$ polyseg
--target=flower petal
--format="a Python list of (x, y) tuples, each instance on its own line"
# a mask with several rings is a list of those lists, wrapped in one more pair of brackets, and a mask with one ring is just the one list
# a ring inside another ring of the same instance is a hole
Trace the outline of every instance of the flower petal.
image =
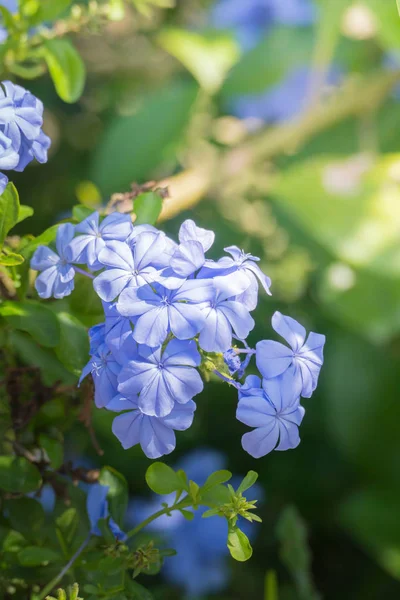
[(306, 331), (304, 327), (294, 319), (288, 316), (283, 315), (277, 310), (272, 317), (272, 326), (275, 331), (287, 341), (295, 353), (299, 351), (304, 343), (306, 335)]
[(279, 435), (279, 427), (275, 419), (275, 423), (269, 425), (265, 427), (261, 427), (247, 433), (242, 436), (242, 446), (246, 452), (255, 458), (259, 458), (269, 453), (274, 450), (277, 444)]

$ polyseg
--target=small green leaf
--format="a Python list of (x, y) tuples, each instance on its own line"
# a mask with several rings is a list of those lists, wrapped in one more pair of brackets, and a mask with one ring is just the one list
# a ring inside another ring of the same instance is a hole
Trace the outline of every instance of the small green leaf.
[(230, 494), (226, 485), (219, 484), (206, 491), (201, 493), (201, 502), (207, 506), (213, 507), (230, 502), (231, 500)]
[(181, 514), (183, 515), (186, 520), (191, 521), (193, 520), (195, 515), (194, 514), (193, 512), (184, 509), (180, 509)]
[(162, 495), (168, 494), (182, 489), (182, 482), (173, 469), (165, 464), (160, 462), (155, 462), (146, 470), (146, 482), (150, 489), (156, 493)]
[(219, 514), (219, 510), (218, 508), (214, 508), (206, 511), (202, 514), (202, 518), (208, 518), (213, 516), (217, 516)]
[(43, 50), (44, 58), (46, 62), (57, 92), (61, 99), (68, 103), (73, 103), (77, 101), (82, 94), (84, 88), (86, 76), (85, 66), (79, 54), (69, 40), (64, 39), (57, 39), (47, 40), (44, 44)]
[(204, 485), (202, 486), (201, 491), (204, 492), (209, 490), (219, 484), (225, 483), (231, 479), (232, 475), (231, 471), (225, 470), (220, 470), (211, 474), (207, 479)]
[(7, 301), (0, 305), (0, 316), (4, 318), (9, 325), (18, 330), (25, 331), (31, 335), (33, 339), (45, 347), (56, 347), (60, 340), (60, 327), (57, 319), (53, 312), (42, 303), (31, 300), (27, 300), (22, 302)]
[(11, 252), (7, 252), (7, 253), (2, 252), (1, 254), (0, 252), (0, 265), (11, 267), (12, 266), (17, 266), (23, 263), (25, 259), (19, 254)]
[(258, 474), (254, 471), (249, 471), (242, 481), (237, 491), (238, 492), (242, 493), (254, 485), (258, 478)]
[(91, 208), (81, 204), (78, 204), (73, 207), (72, 211), (72, 215), (75, 220), (79, 222), (83, 221), (85, 219), (92, 214), (94, 213), (93, 208)]
[(247, 561), (252, 555), (252, 548), (250, 543), (247, 537), (238, 527), (234, 526), (230, 526), (228, 533), (228, 541), (227, 545), (230, 553), (233, 558), (238, 561), (241, 562)]
[(12, 183), (9, 183), (1, 196), (0, 194), (0, 249), (3, 247), (4, 241), (9, 231), (15, 226), (18, 221), (20, 204), (19, 203), (19, 198), (18, 193), (15, 187)]
[(63, 461), (64, 454), (63, 445), (61, 441), (50, 437), (42, 433), (39, 437), (39, 442), (41, 446), (45, 451), (49, 458), (51, 465), (53, 469), (58, 469), (62, 465)]
[(41, 245), (48, 245), (55, 240), (58, 228), (58, 225), (53, 225), (42, 233), (42, 234), (27, 243), (21, 250), (21, 254), (26, 260), (30, 259), (37, 247)]
[(136, 216), (135, 225), (146, 224), (154, 225), (158, 218), (162, 208), (162, 197), (156, 192), (148, 192), (139, 195), (134, 202), (134, 212)]
[(25, 205), (20, 205), (19, 208), (18, 218), (17, 223), (21, 222), (27, 218), (31, 217), (34, 213), (34, 209), (32, 207)]
[(41, 483), (41, 477), (37, 468), (33, 465), (24, 457), (0, 456), (0, 489), (7, 492), (14, 493), (28, 493), (37, 490)]
[(86, 327), (74, 316), (66, 312), (61, 312), (56, 314), (60, 329), (59, 343), (55, 349), (55, 353), (60, 361), (66, 368), (77, 376), (79, 376), (82, 369), (87, 362), (89, 349), (88, 333)]
[(41, 547), (33, 546), (29, 546), (24, 548), (18, 553), (18, 557), (19, 563), (23, 566), (28, 567), (41, 566), (47, 566), (48, 563), (55, 562), (61, 560), (62, 556), (57, 552), (50, 548)]
[(71, 507), (64, 511), (56, 520), (56, 525), (58, 529), (60, 534), (67, 544), (71, 544), (74, 538), (79, 522), (78, 513), (76, 509)]
[(2, 545), (2, 549), (4, 552), (15, 553), (19, 552), (27, 543), (23, 535), (17, 531), (11, 530), (7, 534), (3, 541)]
[(119, 525), (122, 526), (128, 502), (128, 485), (124, 476), (113, 468), (108, 466), (101, 468), (99, 479), (99, 484), (110, 487), (107, 496), (109, 504), (110, 514)]

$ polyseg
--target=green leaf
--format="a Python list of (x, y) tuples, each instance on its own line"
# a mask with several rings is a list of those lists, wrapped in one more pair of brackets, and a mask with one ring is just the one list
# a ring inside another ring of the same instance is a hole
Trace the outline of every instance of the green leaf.
[(57, 552), (50, 548), (41, 547), (33, 546), (29, 546), (24, 548), (18, 553), (18, 557), (19, 563), (23, 566), (27, 567), (42, 566), (47, 566), (47, 564), (61, 560), (62, 556)]
[(44, 449), (48, 456), (51, 463), (52, 468), (56, 470), (62, 465), (64, 456), (64, 449), (63, 444), (60, 440), (52, 438), (45, 434), (41, 433), (39, 436), (39, 440), (40, 446)]
[(25, 494), (37, 490), (41, 483), (41, 477), (37, 468), (33, 465), (24, 457), (0, 456), (0, 489), (7, 492), (14, 493), (23, 493)]
[(223, 96), (229, 96), (237, 94), (245, 94), (260, 93), (283, 78), (289, 71), (299, 66), (309, 63), (313, 46), (313, 36), (310, 28), (274, 28), (255, 48), (244, 54), (237, 64), (233, 67), (225, 81), (221, 91)]
[(127, 589), (132, 595), (132, 600), (154, 600), (152, 595), (150, 591), (146, 589), (146, 588), (135, 581), (130, 580), (127, 585)]
[(163, 161), (175, 159), (176, 148), (181, 141), (186, 131), (198, 90), (194, 84), (172, 83), (163, 89), (154, 91), (143, 98), (139, 108), (132, 116), (115, 118), (110, 124), (101, 141), (94, 159), (92, 174), (92, 179), (105, 195), (128, 189), (133, 181), (146, 180)]
[(99, 479), (99, 483), (110, 488), (107, 495), (107, 497), (109, 504), (110, 514), (120, 527), (123, 525), (126, 510), (128, 502), (128, 487), (127, 482), (124, 476), (113, 468), (108, 466), (106, 466), (101, 469)]
[(12, 331), (9, 338), (10, 343), (14, 350), (24, 363), (31, 367), (35, 366), (41, 369), (41, 373), (44, 384), (49, 386), (53, 385), (57, 382), (62, 382), (66, 385), (76, 385), (76, 377), (66, 370), (51, 350), (42, 347), (31, 338), (23, 333), (16, 331)]
[(18, 221), (19, 211), (20, 206), (18, 193), (15, 187), (12, 183), (8, 183), (6, 188), (2, 195), (0, 195), (0, 249), (2, 248), (6, 237), (9, 231), (15, 226)]
[(53, 81), (57, 92), (61, 99), (68, 103), (73, 103), (77, 101), (82, 94), (84, 88), (86, 76), (86, 71), (85, 66), (79, 54), (69, 40), (64, 39), (54, 39), (45, 41), (43, 48), (43, 54)]
[(247, 561), (252, 555), (252, 548), (250, 543), (247, 537), (238, 527), (234, 526), (230, 526), (228, 532), (228, 541), (227, 545), (230, 553), (233, 558), (238, 561), (241, 562)]
[(174, 29), (169, 29), (162, 32), (158, 37), (159, 44), (168, 52), (180, 61), (192, 74), (207, 92), (214, 93), (219, 89), (228, 71), (236, 62), (239, 56), (239, 48), (237, 42), (229, 35), (220, 32), (200, 33), (193, 31)]
[(160, 462), (155, 462), (147, 469), (145, 477), (147, 484), (151, 490), (158, 494), (163, 495), (182, 490), (182, 481), (173, 469), (165, 464)]
[(72, 210), (72, 215), (75, 220), (79, 222), (83, 221), (85, 219), (92, 214), (94, 213), (93, 208), (91, 208), (81, 204), (77, 205), (75, 205)]
[(110, 544), (114, 544), (115, 542), (115, 538), (109, 526), (109, 518), (102, 518), (104, 519), (99, 519), (97, 525), (99, 529), (104, 540)]
[(228, 481), (232, 478), (232, 473), (227, 470), (220, 470), (213, 473), (209, 476), (204, 484), (201, 489), (202, 493), (209, 490), (219, 484), (224, 483)]
[(6, 27), (7, 30), (11, 31), (16, 28), (15, 27), (14, 19), (12, 13), (4, 6), (0, 5), (0, 13), (1, 19), (4, 23)]
[(43, 304), (32, 300), (28, 300), (21, 302), (7, 301), (0, 305), (0, 316), (5, 319), (8, 324), (15, 329), (25, 331), (31, 335), (33, 339), (45, 347), (56, 347), (60, 340), (60, 328), (56, 317), (52, 311)]
[(254, 471), (249, 471), (242, 481), (237, 490), (237, 492), (243, 493), (245, 491), (253, 486), (256, 482), (258, 478), (258, 474)]
[(47, 246), (55, 240), (58, 228), (58, 225), (53, 225), (31, 241), (26, 244), (20, 251), (22, 255), (26, 260), (30, 259), (34, 252), (38, 246), (43, 245)]
[(34, 213), (34, 209), (32, 207), (25, 205), (20, 205), (19, 208), (18, 218), (17, 223), (21, 222), (27, 218), (31, 217)]
[(396, 8), (395, 2), (378, 0), (365, 0), (364, 4), (372, 10), (377, 21), (377, 37), (384, 49), (391, 50), (400, 48), (399, 23), (399, 17)]
[(74, 316), (66, 312), (60, 312), (55, 315), (58, 320), (60, 331), (59, 343), (55, 349), (55, 353), (62, 364), (71, 372), (78, 376), (88, 360), (89, 344), (87, 328)]
[(24, 497), (13, 499), (7, 502), (7, 509), (12, 528), (24, 535), (25, 538), (30, 540), (36, 542), (43, 537), (43, 527), (45, 520), (45, 515), (43, 507), (36, 499)]
[(202, 491), (201, 496), (201, 500), (202, 504), (213, 507), (230, 502), (231, 498), (227, 486), (219, 484), (206, 491)]
[(31, 20), (32, 24), (43, 23), (47, 21), (50, 22), (54, 20), (62, 14), (71, 4), (73, 0), (40, 0), (40, 4), (39, 9)]
[(7, 266), (17, 266), (23, 263), (24, 261), (24, 257), (19, 254), (11, 252), (7, 252), (7, 253), (2, 252), (1, 254), (0, 252), (0, 265)]
[(194, 519), (194, 512), (183, 509), (180, 509), (181, 514), (183, 515), (186, 520), (191, 521)]
[(27, 543), (23, 535), (16, 531), (12, 530), (8, 532), (8, 533), (4, 539), (2, 544), (2, 548), (4, 552), (16, 553), (20, 551)]
[(56, 520), (56, 525), (62, 537), (67, 544), (71, 544), (74, 539), (77, 529), (79, 522), (79, 517), (76, 508), (71, 507), (64, 511)]
[(268, 570), (265, 577), (264, 600), (279, 600), (278, 589), (278, 584), (276, 572), (273, 570)]
[(162, 206), (162, 197), (156, 192), (149, 192), (138, 195), (134, 202), (134, 212), (136, 216), (135, 225), (146, 224), (154, 225), (156, 222), (161, 212)]

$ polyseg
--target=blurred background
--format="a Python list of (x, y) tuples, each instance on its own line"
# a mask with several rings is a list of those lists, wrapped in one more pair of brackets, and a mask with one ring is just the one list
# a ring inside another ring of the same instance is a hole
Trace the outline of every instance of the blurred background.
[[(316, 394), (305, 403), (306, 415), (301, 428), (302, 443), (295, 451), (274, 452), (256, 462), (241, 449), (240, 440), (245, 428), (234, 419), (236, 391), (213, 380), (199, 401), (193, 428), (178, 435), (177, 450), (165, 460), (170, 464), (221, 465), (242, 476), (251, 468), (259, 472), (262, 525), (252, 524), (253, 557), (248, 563), (234, 564), (220, 548), (213, 526), (197, 534), (196, 522), (185, 524), (181, 556), (188, 559), (163, 570), (156, 578), (143, 578), (156, 599), (211, 598), (222, 600), (275, 599), (274, 585), (277, 578), (280, 599), (366, 600), (400, 598), (400, 32), (400, 21), (395, 0), (160, 0), (149, 10), (144, 0), (128, 6), (124, 19), (107, 25), (105, 31), (81, 31), (74, 40), (89, 70), (83, 98), (72, 106), (59, 101), (49, 78), (41, 77), (29, 87), (46, 105), (45, 131), (53, 139), (49, 163), (13, 176), (23, 203), (35, 207), (35, 216), (20, 226), (19, 233), (38, 233), (69, 213), (78, 202), (94, 207), (109, 201), (111, 194), (129, 191), (133, 182), (159, 181), (170, 190), (162, 215), (166, 231), (175, 237), (182, 219), (190, 217), (199, 225), (217, 231), (212, 257), (222, 256), (224, 246), (235, 244), (261, 258), (262, 268), (272, 279), (272, 297), (261, 296), (250, 343), (272, 336), (270, 319), (275, 309), (292, 316), (310, 329), (327, 335), (325, 362)], [(126, 475), (132, 493), (131, 520), (153, 499), (146, 494), (144, 474), (149, 463), (138, 446), (125, 452), (111, 432), (112, 414), (99, 410), (95, 415), (95, 432), (105, 456), (98, 458), (82, 424), (77, 424), (69, 439), (70, 451), (78, 463), (110, 464)], [(87, 305), (70, 307), (86, 325), (101, 321), (101, 309), (88, 290)], [(197, 448), (205, 449), (201, 457), (190, 454)]]

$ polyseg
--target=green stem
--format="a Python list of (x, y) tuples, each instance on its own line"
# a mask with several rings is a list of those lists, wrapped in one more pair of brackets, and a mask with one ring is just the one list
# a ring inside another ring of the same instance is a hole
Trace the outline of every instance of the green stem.
[(190, 498), (186, 496), (183, 500), (169, 507), (166, 507), (153, 514), (127, 533), (127, 537), (129, 538), (134, 536), (138, 533), (145, 527), (158, 518), (173, 511), (188, 507), (192, 505), (192, 502)]

